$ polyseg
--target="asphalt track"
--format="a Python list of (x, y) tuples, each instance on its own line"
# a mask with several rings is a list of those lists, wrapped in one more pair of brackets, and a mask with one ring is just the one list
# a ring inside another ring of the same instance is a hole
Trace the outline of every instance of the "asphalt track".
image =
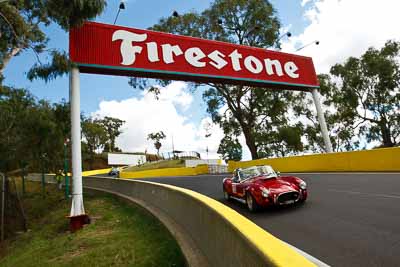
[(222, 190), (222, 180), (225, 175), (207, 175), (192, 177), (175, 177), (146, 179), (144, 180), (174, 185), (190, 189), (211, 197), (231, 207), (277, 237), (315, 257), (331, 266), (400, 266), (400, 173), (394, 174), (379, 173), (375, 174), (350, 174), (296, 174), (296, 176), (303, 178), (309, 186), (309, 198), (305, 204), (291, 207), (266, 210), (253, 214), (247, 211), (246, 206), (238, 202), (228, 202), (223, 199)]

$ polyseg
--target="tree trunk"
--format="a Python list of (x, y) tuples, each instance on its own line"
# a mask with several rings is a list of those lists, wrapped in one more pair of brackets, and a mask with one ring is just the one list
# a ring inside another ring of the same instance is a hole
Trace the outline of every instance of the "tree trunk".
[(3, 65), (2, 65), (0, 70), (0, 74), (2, 74), (7, 65), (11, 59), (11, 58), (17, 54), (21, 51), (21, 48), (19, 47), (14, 48), (11, 52), (11, 53), (5, 55), (5, 56), (3, 60)]
[(246, 143), (251, 153), (251, 156), (253, 160), (258, 159), (257, 147), (255, 143), (254, 137), (252, 134), (250, 129), (246, 127), (242, 127), (243, 132), (245, 137)]
[(387, 126), (385, 122), (381, 122), (383, 123), (380, 123), (381, 132), (383, 140), (383, 143), (384, 147), (393, 147), (394, 145), (394, 143), (392, 141), (390, 130)]

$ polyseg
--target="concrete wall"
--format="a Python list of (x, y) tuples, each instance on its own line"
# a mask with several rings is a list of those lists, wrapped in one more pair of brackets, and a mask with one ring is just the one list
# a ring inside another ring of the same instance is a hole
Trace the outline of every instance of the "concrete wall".
[(146, 156), (144, 155), (138, 155), (123, 153), (108, 153), (108, 164), (109, 166), (116, 165), (131, 165), (135, 166), (139, 164), (139, 163), (142, 164), (146, 162)]
[(300, 266), (305, 267), (314, 265), (287, 245), (233, 210), (219, 202), (193, 191), (172, 186), (140, 181), (87, 177), (84, 180), (84, 186), (116, 193), (141, 201), (161, 211), (182, 228), (184, 233), (192, 240), (198, 250), (207, 261), (209, 266), (216, 266), (220, 267), (227, 266), (253, 266)]
[(395, 148), (388, 148), (349, 152), (318, 154), (283, 158), (265, 159), (238, 162), (230, 161), (228, 165), (228, 171), (231, 172), (236, 168), (242, 168), (257, 165), (271, 165), (276, 170), (283, 172), (338, 172), (343, 171), (347, 172), (358, 171), (376, 171), (380, 172), (391, 171), (400, 171), (400, 147)]
[(198, 166), (191, 168), (184, 168), (186, 167), (178, 168), (167, 168), (150, 170), (131, 172), (123, 172), (125, 171), (120, 172), (120, 178), (125, 178), (129, 179), (140, 178), (162, 177), (173, 176), (191, 176), (195, 175), (206, 174), (208, 173), (208, 169), (207, 165), (198, 165)]

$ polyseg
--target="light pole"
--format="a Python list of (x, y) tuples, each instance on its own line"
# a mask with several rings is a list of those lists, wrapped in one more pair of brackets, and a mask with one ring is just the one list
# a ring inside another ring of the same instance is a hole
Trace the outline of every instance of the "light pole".
[(317, 40), (314, 41), (303, 46), (297, 49), (295, 52), (297, 52), (311, 45), (316, 44), (314, 45), (318, 45), (321, 43)]
[(290, 38), (292, 36), (291, 32), (287, 32), (283, 34), (279, 37), (278, 38), (276, 41), (277, 42), (281, 40), (282, 38), (286, 37)]
[(121, 1), (119, 5), (119, 8), (115, 19), (113, 24), (115, 25), (119, 15), (120, 11), (125, 9), (125, 5), (123, 1)]
[(68, 155), (67, 150), (68, 152), (68, 145), (70, 141), (69, 138), (66, 138), (64, 142), (64, 168), (65, 186), (65, 198), (68, 199), (69, 199), (69, 184), (68, 167)]
[[(280, 40), (285, 37), (289, 38), (293, 35), (292, 34), (291, 32), (287, 32), (285, 33), (278, 37), (279, 38), (275, 41), (275, 45), (277, 45)], [(265, 48), (268, 48), (266, 49), (273, 47), (271, 46)], [(280, 48), (279, 49), (280, 51)]]

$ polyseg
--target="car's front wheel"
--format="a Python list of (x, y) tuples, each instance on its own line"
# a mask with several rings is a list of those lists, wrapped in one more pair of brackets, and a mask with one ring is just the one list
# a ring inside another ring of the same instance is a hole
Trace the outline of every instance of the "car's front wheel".
[(254, 212), (258, 210), (258, 208), (259, 208), (257, 203), (253, 196), (252, 196), (250, 192), (249, 191), (246, 195), (246, 203), (249, 210), (249, 211)]

